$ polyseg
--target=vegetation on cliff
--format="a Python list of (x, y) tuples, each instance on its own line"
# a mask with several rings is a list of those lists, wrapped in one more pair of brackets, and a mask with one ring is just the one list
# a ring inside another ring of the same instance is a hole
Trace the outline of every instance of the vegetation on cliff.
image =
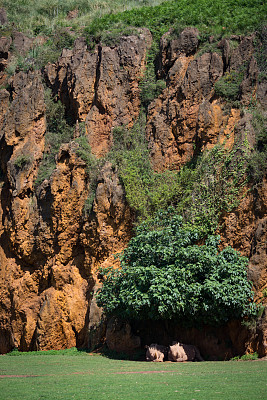
[[(177, 213), (183, 216), (184, 221), (196, 227), (204, 234), (215, 233), (222, 213), (231, 211), (239, 204), (240, 196), (248, 179), (246, 172), (248, 168), (253, 168), (249, 163), (251, 156), (249, 148), (238, 138), (230, 153), (223, 145), (218, 144), (212, 150), (208, 150), (189, 162), (178, 171), (167, 170), (160, 173), (154, 172), (150, 163), (146, 140), (144, 135), (145, 129), (144, 122), (146, 117), (142, 114), (134, 127), (129, 130), (122, 127), (114, 129), (114, 145), (108, 156), (118, 168), (126, 193), (126, 197), (129, 204), (136, 212), (140, 222), (147, 218), (151, 217), (160, 210), (166, 209), (170, 205), (175, 207)], [(262, 165), (258, 173), (266, 167)]]

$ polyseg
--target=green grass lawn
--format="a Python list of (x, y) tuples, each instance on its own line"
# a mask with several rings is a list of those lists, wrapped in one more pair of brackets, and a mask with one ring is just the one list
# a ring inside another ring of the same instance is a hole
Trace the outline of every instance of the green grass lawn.
[(180, 363), (152, 363), (109, 359), (99, 355), (93, 355), (83, 352), (58, 352), (54, 354), (30, 353), (15, 357), (7, 355), (0, 356), (0, 399), (5, 400), (10, 399), (14, 400), (19, 399), (27, 400), (36, 399), (91, 399), (98, 400), (105, 399), (122, 400), (169, 399), (198, 400), (202, 399), (209, 400), (215, 399), (232, 400), (258, 400), (267, 398), (267, 362), (263, 361), (242, 362), (238, 361), (222, 362)]

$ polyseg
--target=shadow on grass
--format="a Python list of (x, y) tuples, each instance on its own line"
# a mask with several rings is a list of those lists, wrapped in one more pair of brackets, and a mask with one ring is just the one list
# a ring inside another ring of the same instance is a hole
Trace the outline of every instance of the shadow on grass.
[(128, 354), (124, 352), (117, 352), (113, 350), (108, 349), (108, 348), (105, 344), (103, 347), (97, 348), (93, 350), (92, 349), (84, 348), (77, 349), (78, 352), (85, 353), (100, 355), (107, 358), (117, 360), (140, 361), (145, 361), (145, 350), (140, 349), (140, 350), (133, 352), (130, 354)]
[(74, 347), (69, 349), (55, 350), (32, 351), (26, 352), (22, 352), (15, 348), (10, 352), (6, 354), (8, 356), (15, 357), (19, 356), (19, 357), (27, 355), (40, 356), (40, 355), (45, 356), (49, 356), (53, 355), (55, 356), (59, 355), (74, 356), (78, 356), (87, 353), (91, 355), (99, 355), (111, 359), (118, 360), (141, 361), (145, 361), (145, 351), (141, 350), (134, 352), (131, 354), (109, 350), (106, 345), (96, 349), (82, 348), (78, 348)]

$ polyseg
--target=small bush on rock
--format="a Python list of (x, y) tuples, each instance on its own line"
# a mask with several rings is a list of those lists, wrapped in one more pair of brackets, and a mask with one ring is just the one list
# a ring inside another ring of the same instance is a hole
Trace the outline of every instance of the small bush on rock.
[(18, 156), (14, 162), (15, 167), (20, 168), (18, 169), (22, 169), (25, 165), (30, 163), (31, 161), (30, 157), (24, 154), (22, 154)]
[(218, 95), (223, 97), (227, 100), (230, 101), (234, 101), (239, 100), (240, 90), (240, 85), (243, 79), (244, 75), (242, 72), (232, 71), (233, 72), (228, 72), (218, 80), (215, 84), (215, 91)]

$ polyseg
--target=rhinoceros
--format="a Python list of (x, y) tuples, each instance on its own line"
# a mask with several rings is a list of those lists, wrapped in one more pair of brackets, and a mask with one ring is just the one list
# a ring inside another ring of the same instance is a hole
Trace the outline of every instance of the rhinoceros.
[(204, 361), (204, 360), (201, 356), (199, 351), (196, 346), (192, 345), (188, 345), (177, 342), (173, 342), (171, 346), (169, 346), (168, 355), (168, 360), (171, 361), (179, 362), (188, 361)]
[(150, 346), (146, 346), (147, 351), (146, 352), (146, 361), (161, 362), (165, 361), (164, 360), (164, 356), (167, 356), (168, 350), (169, 349), (165, 346), (156, 344), (151, 344)]

